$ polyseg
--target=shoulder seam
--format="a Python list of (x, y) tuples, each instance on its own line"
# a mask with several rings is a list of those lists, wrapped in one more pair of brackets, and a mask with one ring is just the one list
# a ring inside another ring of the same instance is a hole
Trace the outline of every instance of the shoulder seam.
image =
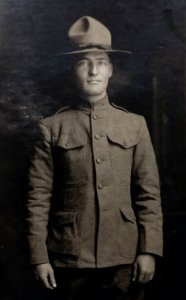
[(65, 106), (59, 109), (54, 115), (56, 115), (64, 111), (65, 111), (71, 107), (68, 105), (66, 106)]
[(111, 104), (114, 108), (122, 110), (128, 113), (129, 113), (129, 111), (123, 107), (119, 106), (112, 102)]

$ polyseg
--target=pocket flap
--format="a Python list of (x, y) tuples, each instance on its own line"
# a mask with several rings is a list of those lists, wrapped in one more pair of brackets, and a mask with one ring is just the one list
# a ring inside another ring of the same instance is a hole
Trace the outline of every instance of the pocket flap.
[(62, 212), (54, 214), (53, 218), (53, 222), (52, 223), (57, 226), (63, 225), (64, 224), (73, 223), (75, 221), (77, 214), (76, 212), (68, 212), (64, 211), (66, 212)]
[(72, 133), (67, 135), (62, 135), (58, 141), (56, 145), (68, 150), (68, 149), (72, 149), (76, 148), (81, 147), (87, 144), (87, 137), (82, 135)]
[(136, 136), (127, 136), (116, 133), (108, 133), (107, 136), (109, 140), (113, 143), (117, 144), (124, 148), (129, 148), (135, 146), (138, 142), (138, 140)]
[(136, 222), (136, 217), (132, 209), (122, 208), (120, 208), (120, 210), (122, 217), (126, 219), (128, 221), (134, 223)]

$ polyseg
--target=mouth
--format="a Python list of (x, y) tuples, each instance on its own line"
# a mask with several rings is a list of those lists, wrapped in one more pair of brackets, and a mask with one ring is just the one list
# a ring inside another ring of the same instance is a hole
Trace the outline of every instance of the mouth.
[(94, 79), (86, 81), (91, 84), (96, 84), (101, 82), (101, 80), (92, 80)]

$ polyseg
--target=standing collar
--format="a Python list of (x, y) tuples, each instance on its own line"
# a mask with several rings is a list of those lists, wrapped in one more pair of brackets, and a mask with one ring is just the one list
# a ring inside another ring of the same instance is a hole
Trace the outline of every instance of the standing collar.
[(109, 102), (108, 98), (107, 93), (104, 97), (94, 102), (91, 102), (83, 98), (76, 98), (75, 102), (72, 103), (71, 107), (75, 109), (78, 109), (83, 110), (89, 112), (93, 111), (104, 110), (108, 107), (109, 103)]

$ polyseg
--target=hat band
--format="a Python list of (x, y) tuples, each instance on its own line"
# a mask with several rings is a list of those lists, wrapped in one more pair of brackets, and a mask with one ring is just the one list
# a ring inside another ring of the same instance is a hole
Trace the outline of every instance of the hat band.
[(85, 49), (96, 48), (103, 50), (112, 50), (111, 46), (109, 45), (92, 44), (79, 44), (78, 46), (78, 50), (79, 48), (83, 50)]

